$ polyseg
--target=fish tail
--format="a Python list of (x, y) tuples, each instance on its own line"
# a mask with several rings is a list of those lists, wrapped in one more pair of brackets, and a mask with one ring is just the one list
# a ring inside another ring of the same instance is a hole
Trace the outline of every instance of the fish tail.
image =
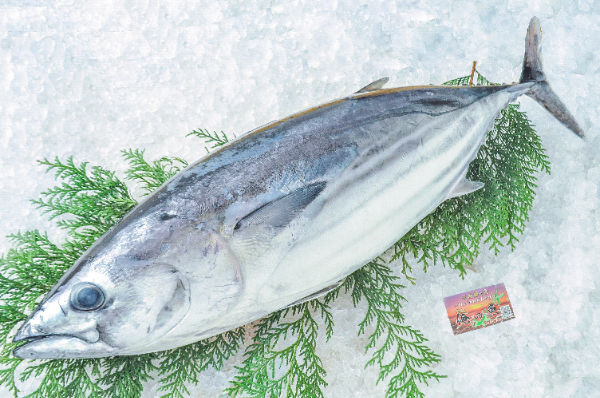
[(581, 138), (585, 138), (584, 134), (575, 119), (569, 112), (566, 107), (553, 91), (550, 86), (543, 71), (541, 55), (542, 44), (541, 39), (542, 34), (539, 21), (536, 17), (533, 17), (530, 22), (525, 40), (525, 51), (522, 74), (520, 79), (520, 83), (526, 83), (531, 82), (535, 83), (526, 94), (532, 98), (546, 109), (564, 125)]

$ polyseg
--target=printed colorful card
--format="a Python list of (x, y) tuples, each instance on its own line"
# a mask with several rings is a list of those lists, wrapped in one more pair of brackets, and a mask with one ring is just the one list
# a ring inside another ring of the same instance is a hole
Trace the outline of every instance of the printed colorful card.
[(498, 284), (444, 298), (444, 302), (454, 335), (460, 334), (515, 318), (509, 298), (504, 284)]

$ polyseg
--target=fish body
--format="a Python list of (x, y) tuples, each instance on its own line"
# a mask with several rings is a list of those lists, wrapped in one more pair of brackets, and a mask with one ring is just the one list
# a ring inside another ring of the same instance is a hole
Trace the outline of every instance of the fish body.
[(584, 135), (548, 85), (541, 70), (539, 23), (533, 18), (528, 31), (523, 74), (519, 83), (513, 85), (457, 87), (429, 86), (383, 89), (379, 80), (350, 96), (305, 111), (259, 128), (193, 164), (158, 189), (98, 241), (74, 264), (20, 329), (14, 341), (29, 340), (14, 353), (22, 358), (74, 358), (140, 354), (183, 346), (255, 320), (275, 311), (322, 294), (392, 245), (447, 198), (467, 194), (483, 186), (464, 177), (499, 112), (523, 93), (537, 100), (576, 134)]

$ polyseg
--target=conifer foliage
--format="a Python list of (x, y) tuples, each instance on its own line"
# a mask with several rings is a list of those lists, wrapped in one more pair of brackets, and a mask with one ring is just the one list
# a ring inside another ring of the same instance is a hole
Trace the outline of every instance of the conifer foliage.
[[(355, 306), (363, 300), (368, 310), (356, 331), (361, 335), (370, 331), (365, 348), (370, 357), (365, 366), (375, 366), (379, 373), (378, 382), (388, 382), (386, 398), (424, 398), (420, 384), (444, 378), (427, 368), (442, 359), (427, 347), (423, 334), (407, 325), (402, 314), (403, 288), (383, 257), (379, 257), (346, 278), (340, 286), (323, 297), (278, 311), (254, 323), (251, 331), (240, 328), (187, 346), (164, 352), (134, 356), (94, 359), (29, 361), (22, 372), (16, 371), (22, 360), (11, 356), (11, 351), (20, 344), (11, 343), (16, 326), (26, 318), (49, 290), (92, 243), (117, 222), (136, 204), (127, 186), (110, 171), (98, 166), (88, 168), (87, 163), (76, 164), (71, 157), (63, 162), (58, 159), (39, 162), (54, 172), (59, 185), (42, 193), (43, 198), (32, 201), (68, 232), (68, 239), (58, 246), (45, 234), (36, 230), (17, 233), (9, 236), (14, 246), (0, 260), (0, 383), (10, 389), (16, 398), (25, 396), (17, 388), (17, 377), (23, 380), (35, 377), (40, 384), (27, 398), (91, 397), (95, 398), (140, 397), (146, 381), (157, 377), (161, 397), (182, 398), (190, 395), (189, 386), (198, 383), (198, 375), (209, 367), (220, 369), (226, 361), (245, 347), (244, 358), (226, 393), (233, 397), (322, 397), (327, 384), (325, 368), (317, 353), (317, 337), (323, 333), (328, 341), (334, 332), (334, 319), (331, 309), (339, 295), (350, 294)], [(478, 254), (482, 242), (497, 254), (503, 245), (514, 248), (532, 207), (537, 170), (549, 172), (549, 165), (539, 138), (524, 113), (520, 112), (518, 105), (510, 105), (502, 113), (469, 169), (467, 178), (485, 183), (484, 188), (472, 194), (446, 201), (424, 219), (391, 248), (391, 260), (400, 260), (404, 277), (414, 284), (411, 270), (415, 263), (426, 269), (439, 261), (456, 269), (464, 276), (464, 266), (470, 264)], [(129, 150), (121, 152), (129, 165), (126, 178), (138, 184), (147, 195), (189, 164), (185, 160), (175, 157), (164, 157), (152, 162), (145, 160), (143, 150)], [(229, 142), (228, 135), (199, 130), (189, 134), (203, 139), (213, 149)], [(468, 75), (445, 84), (464, 85), (471, 79)], [(477, 72), (477, 84), (491, 83)]]

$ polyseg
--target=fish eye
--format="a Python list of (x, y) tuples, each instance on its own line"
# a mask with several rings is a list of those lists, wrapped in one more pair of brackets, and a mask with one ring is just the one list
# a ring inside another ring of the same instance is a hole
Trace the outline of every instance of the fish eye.
[(90, 311), (99, 309), (105, 304), (105, 295), (103, 290), (98, 286), (88, 282), (76, 284), (71, 292), (70, 299), (71, 304), (75, 309), (83, 311)]

